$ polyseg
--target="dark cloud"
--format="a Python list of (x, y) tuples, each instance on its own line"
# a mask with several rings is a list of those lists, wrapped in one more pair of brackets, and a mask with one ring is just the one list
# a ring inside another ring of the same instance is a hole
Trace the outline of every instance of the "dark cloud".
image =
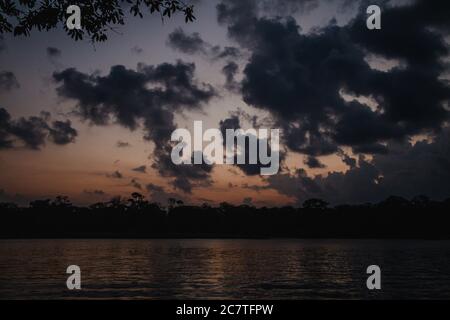
[[(443, 61), (449, 54), (446, 38), (450, 29), (450, 2), (414, 1), (401, 5), (392, 5), (392, 1), (382, 1), (382, 30), (371, 31), (366, 28), (366, 1), (362, 1), (359, 14), (346, 25), (340, 26), (334, 21), (309, 33), (301, 33), (298, 25), (292, 17), (272, 18), (265, 16), (260, 1), (222, 0), (217, 7), (218, 21), (227, 27), (229, 37), (252, 55), (244, 68), (241, 93), (245, 102), (254, 107), (270, 112), (274, 117), (277, 125), (283, 129), (284, 141), (290, 150), (308, 155), (308, 162), (318, 156), (337, 153), (350, 169), (345, 172), (333, 172), (326, 176), (309, 177), (303, 169), (293, 174), (279, 174), (268, 178), (269, 187), (294, 198), (300, 203), (309, 198), (323, 198), (334, 203), (377, 201), (393, 194), (409, 197), (419, 194), (440, 198), (448, 196), (450, 189), (448, 182), (449, 168), (448, 129), (445, 129), (449, 114), (448, 104), (450, 97), (449, 85), (442, 76), (449, 72)], [(367, 61), (369, 55), (384, 59), (399, 61), (391, 69), (380, 71)], [(416, 134), (436, 136), (433, 143), (420, 142), (413, 146), (407, 141)], [(356, 160), (341, 151), (343, 146), (351, 147), (355, 154), (369, 154), (374, 157), (370, 160), (360, 155)], [(376, 108), (363, 102), (360, 97), (372, 99)], [(295, 2), (286, 0), (275, 3), (291, 6)], [(353, 99), (344, 99), (342, 91), (350, 95)]]
[(21, 118), (11, 123), (9, 128), (9, 132), (20, 140), (24, 142), (26, 146), (32, 149), (38, 149), (45, 144), (46, 139), (48, 134), (48, 126), (46, 122), (40, 117), (33, 116), (28, 118)]
[(447, 127), (442, 134), (436, 137), (434, 142), (421, 141), (414, 145), (410, 143), (393, 143), (389, 145), (390, 152), (386, 154), (377, 154), (369, 161), (361, 155), (357, 160), (350, 158), (346, 158), (346, 162), (351, 168), (345, 172), (332, 172), (325, 176), (308, 177), (304, 170), (297, 171), (294, 175), (284, 174), (268, 177), (269, 186), (277, 190), (281, 193), (295, 198), (299, 204), (309, 198), (322, 198), (335, 204), (352, 203), (377, 202), (386, 198), (391, 195), (396, 195), (408, 198), (423, 194), (436, 199), (445, 199), (450, 193), (450, 131)]
[(176, 129), (174, 121), (174, 113), (189, 110), (198, 110), (218, 94), (212, 86), (197, 82), (194, 77), (195, 65), (179, 61), (175, 64), (166, 63), (155, 66), (150, 66), (139, 64), (137, 70), (128, 69), (123, 66), (113, 66), (107, 76), (84, 74), (72, 68), (54, 74), (55, 81), (61, 85), (56, 89), (60, 96), (77, 101), (75, 112), (80, 118), (97, 125), (106, 125), (114, 122), (131, 130), (137, 129), (142, 124), (145, 132), (144, 139), (152, 141), (155, 145), (153, 157), (154, 162), (152, 166), (162, 175), (166, 177), (174, 177), (173, 184), (185, 192), (190, 192), (193, 185), (204, 183), (208, 180), (211, 167), (182, 165), (178, 166), (172, 163), (170, 156), (172, 146), (170, 142), (171, 133)]
[(143, 165), (132, 169), (132, 171), (138, 172), (141, 173), (146, 173), (146, 167), (147, 169), (146, 165)]
[(11, 91), (12, 89), (16, 89), (20, 87), (20, 85), (14, 73), (10, 71), (0, 71), (0, 92)]
[(149, 183), (146, 187), (146, 189), (150, 192), (162, 192), (165, 190), (162, 187), (151, 183)]
[(41, 118), (42, 118), (46, 121), (50, 121), (52, 117), (51, 113), (47, 111), (41, 111), (40, 114)]
[[(421, 66), (436, 67), (440, 57), (448, 53), (448, 48), (441, 34), (448, 32), (450, 26), (450, 22), (448, 18), (450, 11), (450, 3), (447, 1), (437, 1), (415, 0), (410, 5), (396, 6), (389, 5), (394, 1), (385, 1), (386, 5), (382, 9), (382, 29), (377, 32), (371, 32), (366, 27), (366, 15), (364, 9), (368, 6), (362, 6), (359, 15), (349, 27), (349, 32), (353, 40), (361, 44), (370, 51), (384, 56), (388, 58), (395, 58), (406, 60), (410, 65)], [(436, 32), (437, 29), (443, 32)]]
[(52, 59), (56, 58), (60, 58), (62, 54), (61, 50), (57, 48), (53, 47), (47, 47), (46, 52), (48, 57)]
[(0, 53), (6, 50), (7, 47), (6, 46), (3, 35), (0, 35)]
[(50, 116), (49, 113), (44, 113), (39, 116), (32, 116), (27, 118), (23, 117), (14, 120), (6, 110), (0, 107), (0, 149), (8, 149), (18, 146), (17, 143), (22, 144), (28, 148), (37, 150), (44, 146), (47, 139), (59, 145), (64, 145), (75, 142), (75, 139), (78, 134), (76, 129), (72, 128), (70, 120), (64, 121), (55, 121), (49, 126), (48, 121)]
[(321, 164), (320, 160), (315, 157), (311, 156), (307, 156), (305, 160), (304, 159), (304, 164), (305, 164), (310, 168), (324, 168), (326, 167), (322, 162)]
[[(235, 164), (241, 171), (247, 175), (259, 175), (260, 171), (261, 165), (257, 164), (248, 164), (249, 160), (249, 151), (248, 140), (247, 138), (245, 148), (246, 159), (245, 164), (237, 164), (237, 158), (235, 155)], [(234, 130), (241, 129), (240, 119), (235, 114), (230, 117), (220, 121), (219, 126), (220, 129), (224, 138), (223, 142), (225, 147), (226, 143), (225, 136), (226, 138), (226, 129), (230, 129)], [(224, 154), (226, 152), (224, 149)]]
[(215, 59), (225, 59), (229, 60), (234, 59), (234, 60), (238, 59), (242, 57), (242, 53), (241, 52), (237, 47), (227, 46), (222, 49), (220, 46), (213, 46), (211, 50), (211, 56)]
[(178, 194), (168, 192), (162, 187), (161, 186), (150, 183), (146, 186), (147, 191), (150, 193), (151, 200), (158, 203), (165, 204), (167, 203), (169, 198), (179, 199), (184, 201), (185, 199)]
[(117, 141), (116, 146), (119, 148), (124, 148), (131, 147), (131, 144), (127, 142), (122, 141), (118, 140), (120, 141)]
[(169, 46), (175, 49), (187, 54), (191, 54), (206, 53), (209, 48), (209, 44), (204, 41), (201, 37), (199, 33), (195, 32), (189, 35), (184, 32), (182, 28), (176, 28), (173, 32), (169, 34), (168, 40), (167, 42)]
[[(441, 59), (449, 53), (444, 40), (448, 27), (449, 4), (439, 4), (437, 12), (432, 2), (418, 1), (408, 6), (388, 6), (383, 9), (383, 29), (379, 32), (372, 32), (365, 27), (365, 10), (346, 26), (339, 26), (333, 23), (308, 34), (301, 34), (295, 20), (291, 18), (264, 18), (256, 1), (223, 0), (217, 7), (219, 22), (227, 26), (229, 36), (241, 46), (251, 52), (251, 57), (243, 72), (242, 93), (245, 102), (250, 105), (271, 112), (283, 129), (285, 143), (291, 150), (314, 156), (336, 153), (340, 146), (351, 146), (354, 152), (386, 152), (385, 144), (390, 141), (402, 141), (415, 134), (437, 132), (448, 119), (448, 110), (443, 106), (450, 98), (449, 86), (439, 77), (445, 70)], [(367, 53), (374, 53), (385, 58), (396, 58), (407, 63), (387, 71), (374, 70), (367, 61)], [(377, 111), (358, 101), (347, 101), (341, 96), (342, 89), (354, 96), (370, 97), (378, 104)], [(391, 39), (386, 46), (385, 37)]]
[(138, 180), (133, 178), (130, 183), (131, 186), (137, 189), (142, 190), (142, 186), (138, 181)]
[[(267, 167), (270, 165), (264, 165), (260, 162), (259, 157), (259, 143), (266, 143), (267, 145), (267, 140), (263, 141), (257, 137), (255, 137), (257, 144), (257, 149), (258, 155), (257, 164), (250, 164), (249, 157), (249, 143), (250, 135), (246, 135), (245, 152), (245, 164), (237, 164), (237, 156), (235, 155), (234, 163), (241, 171), (247, 175), (261, 175), (261, 168)], [(230, 116), (230, 117), (220, 121), (219, 128), (224, 138), (224, 147), (226, 144), (226, 130), (229, 129), (238, 130), (236, 129), (241, 129), (241, 125), (240, 120), (238, 115), (234, 114)], [(285, 154), (284, 150), (280, 150), (279, 158), (280, 164), (280, 168), (285, 158)], [(268, 153), (270, 154), (271, 150), (270, 148), (270, 144), (268, 144)], [(224, 150), (224, 154), (227, 152)]]
[(389, 152), (387, 146), (379, 143), (376, 143), (372, 144), (364, 144), (353, 147), (353, 151), (356, 153), (369, 154), (385, 154)]
[(207, 42), (203, 40), (198, 32), (187, 34), (180, 28), (176, 28), (173, 32), (169, 34), (167, 42), (168, 46), (183, 53), (191, 55), (203, 55), (213, 60), (228, 59), (238, 59), (242, 56), (241, 52), (238, 48), (230, 46), (223, 47), (216, 45), (214, 46)]
[(228, 0), (226, 1), (222, 1), (216, 6), (217, 10), (219, 24), (223, 24), (227, 25), (229, 35), (233, 38), (240, 37), (238, 38), (250, 36), (247, 40), (253, 40), (251, 37), (253, 26), (257, 19), (258, 4), (256, 0), (241, 1), (239, 0)]
[(120, 173), (120, 172), (116, 170), (115, 172), (114, 170), (114, 172), (110, 174), (106, 174), (107, 177), (117, 179), (122, 179), (123, 177), (122, 173)]
[(47, 57), (49, 61), (53, 64), (56, 69), (58, 69), (62, 67), (62, 64), (60, 63), (60, 59), (62, 55), (62, 51), (59, 49), (55, 47), (47, 47), (46, 50)]
[(134, 46), (131, 50), (132, 53), (138, 55), (142, 54), (144, 51), (141, 47), (137, 46)]
[[(319, 0), (276, 0), (278, 1), (270, 0), (260, 0), (260, 6), (263, 11), (274, 15), (283, 16), (290, 14), (294, 14), (298, 12), (304, 13), (308, 13), (314, 9), (318, 8), (319, 4)], [(346, 1), (355, 1), (353, 0), (338, 0), (344, 5)], [(327, 1), (330, 2), (330, 0)]]
[(238, 73), (239, 69), (238, 65), (234, 62), (229, 62), (222, 68), (222, 72), (225, 76), (226, 81), (225, 82), (225, 88), (230, 91), (233, 92), (238, 92), (240, 88), (239, 84), (235, 79), (236, 74)]
[(179, 61), (175, 64), (162, 64), (155, 67), (139, 64), (137, 70), (132, 70), (119, 65), (111, 68), (110, 73), (106, 76), (84, 74), (73, 68), (54, 73), (54, 80), (61, 85), (57, 89), (58, 94), (63, 97), (73, 99), (78, 102), (76, 111), (81, 118), (98, 125), (106, 125), (112, 120), (127, 128), (133, 130), (138, 127), (138, 120), (143, 119), (147, 133), (146, 138), (150, 139), (158, 136), (161, 132), (170, 130), (173, 126), (173, 112), (185, 109), (198, 109), (217, 94), (210, 85), (203, 84), (199, 85), (194, 80), (195, 65)]
[(10, 124), (11, 118), (10, 114), (3, 108), (0, 108), (0, 149), (5, 149), (12, 148), (13, 146), (13, 141), (9, 131)]
[(166, 177), (176, 177), (173, 181), (173, 186), (178, 189), (186, 193), (191, 193), (193, 187), (206, 187), (211, 185), (212, 181), (210, 175), (214, 166), (204, 163), (197, 165), (182, 164), (178, 165), (173, 164), (170, 156), (172, 147), (170, 145), (166, 145), (161, 149), (156, 149), (154, 156), (156, 161), (152, 166), (152, 168), (156, 169), (161, 176)]
[(357, 159), (353, 158), (348, 155), (342, 150), (338, 150), (337, 154), (341, 159), (348, 167), (352, 168), (356, 167), (357, 161)]
[(101, 196), (105, 196), (106, 194), (103, 190), (97, 189), (93, 189), (95, 190), (83, 190), (83, 193), (88, 195)]
[(69, 120), (65, 120), (67, 121), (55, 121), (52, 123), (52, 127), (49, 128), (49, 134), (50, 138), (55, 144), (62, 145), (75, 142), (75, 138), (76, 138), (78, 134), (77, 130), (72, 127), (71, 125), (71, 121)]
[[(230, 117), (220, 121), (219, 126), (220, 129), (222, 133), (223, 137), (226, 137), (226, 131), (227, 129), (231, 129), (236, 130), (241, 128), (240, 120), (238, 116), (236, 115), (231, 115)], [(224, 143), (226, 142), (224, 139)]]

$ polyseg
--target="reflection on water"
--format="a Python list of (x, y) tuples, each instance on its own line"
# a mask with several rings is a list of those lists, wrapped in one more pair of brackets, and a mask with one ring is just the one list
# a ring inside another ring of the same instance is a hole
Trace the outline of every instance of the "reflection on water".
[[(385, 241), (363, 240), (179, 240), (0, 240), (0, 299), (31, 299), (83, 298), (98, 299), (110, 298), (133, 299), (331, 299), (450, 298), (450, 241)], [(382, 270), (382, 290), (377, 292), (366, 290), (366, 267), (372, 264), (378, 264)], [(72, 264), (80, 265), (82, 272), (82, 291), (69, 291), (66, 287), (66, 267)]]

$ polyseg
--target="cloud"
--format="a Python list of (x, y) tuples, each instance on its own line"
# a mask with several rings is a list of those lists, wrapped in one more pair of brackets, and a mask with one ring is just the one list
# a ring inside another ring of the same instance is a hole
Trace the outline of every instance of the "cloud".
[(220, 46), (213, 46), (210, 52), (210, 56), (215, 60), (223, 59), (232, 60), (241, 59), (242, 55), (241, 51), (236, 47), (231, 46), (227, 46), (222, 49)]
[(143, 139), (154, 142), (155, 146), (153, 156), (154, 164), (152, 165), (162, 176), (174, 178), (172, 182), (178, 188), (186, 192), (191, 192), (192, 186), (207, 183), (211, 168), (202, 166), (178, 166), (172, 163), (170, 156), (172, 146), (170, 142), (171, 133), (176, 129), (174, 121), (174, 114), (189, 110), (199, 110), (212, 99), (217, 96), (216, 90), (210, 85), (198, 82), (194, 76), (196, 64), (179, 61), (174, 64), (165, 63), (155, 66), (139, 64), (136, 70), (128, 69), (122, 65), (113, 66), (106, 76), (82, 73), (73, 68), (54, 73), (54, 79), (59, 85), (56, 92), (62, 97), (76, 100), (75, 112), (80, 118), (96, 125), (105, 125), (116, 123), (133, 131), (142, 126), (145, 134)]
[(20, 85), (14, 73), (10, 71), (0, 71), (0, 92), (5, 92), (20, 88)]
[(62, 51), (59, 49), (55, 47), (47, 47), (46, 50), (46, 54), (48, 59), (54, 66), (54, 67), (58, 69), (62, 67), (62, 65), (59, 61), (62, 55)]
[[(265, 17), (264, 7), (257, 1), (222, 0), (217, 6), (218, 22), (227, 27), (228, 36), (243, 49), (250, 52), (248, 63), (244, 66), (240, 92), (247, 105), (272, 113), (277, 126), (282, 128), (284, 142), (291, 151), (306, 154), (309, 165), (317, 166), (316, 157), (336, 153), (349, 168), (347, 172), (332, 172), (325, 176), (309, 177), (304, 170), (269, 177), (267, 188), (272, 188), (301, 202), (312, 197), (323, 198), (334, 203), (378, 201), (392, 194), (407, 196), (426, 194), (436, 198), (448, 196), (450, 189), (447, 182), (449, 157), (448, 149), (443, 147), (448, 141), (448, 129), (450, 90), (448, 83), (441, 76), (449, 70), (443, 61), (449, 54), (446, 38), (450, 29), (450, 3), (419, 0), (402, 4), (382, 3), (382, 30), (372, 32), (366, 28), (366, 1), (361, 2), (360, 13), (346, 25), (337, 25), (335, 21), (304, 34), (293, 17)], [(388, 70), (379, 70), (367, 61), (369, 56), (400, 62)], [(436, 137), (433, 143), (420, 142), (414, 145), (407, 141), (419, 134)], [(357, 159), (351, 157), (342, 151), (342, 147), (350, 147)], [(273, 3), (290, 5), (294, 2), (286, 0)], [(373, 158), (366, 158), (361, 154), (370, 154)], [(343, 91), (351, 97), (344, 98)]]
[(142, 190), (142, 185), (137, 181), (138, 180), (133, 178), (130, 183), (131, 186), (137, 189)]
[(0, 53), (6, 50), (7, 47), (5, 43), (3, 35), (0, 35)]
[(180, 28), (176, 28), (173, 32), (169, 34), (167, 41), (167, 45), (173, 49), (189, 55), (202, 55), (212, 60), (231, 59), (238, 59), (242, 56), (241, 52), (238, 48), (230, 46), (223, 47), (216, 45), (214, 46), (207, 42), (203, 40), (198, 32), (187, 34)]
[(132, 70), (120, 65), (113, 66), (107, 76), (91, 75), (82, 73), (73, 68), (54, 73), (54, 79), (60, 85), (57, 89), (57, 93), (62, 97), (77, 100), (76, 112), (81, 118), (98, 125), (105, 125), (110, 123), (111, 117), (117, 123), (132, 130), (137, 129), (139, 120), (144, 120), (144, 125), (147, 132), (146, 138), (150, 140), (162, 133), (167, 133), (173, 126), (173, 116), (172, 112), (200, 108), (202, 104), (207, 103), (212, 98), (216, 96), (216, 91), (208, 84), (197, 84), (194, 79), (195, 65), (179, 61), (175, 64), (164, 63), (155, 67), (139, 64), (137, 70)]
[(162, 177), (175, 177), (172, 183), (175, 188), (186, 193), (192, 193), (193, 187), (206, 187), (212, 185), (212, 180), (210, 175), (214, 166), (204, 163), (197, 165), (182, 164), (178, 165), (173, 164), (170, 154), (172, 149), (170, 145), (167, 145), (160, 149), (155, 150), (154, 156), (156, 160), (152, 167), (157, 170)]
[(338, 154), (343, 162), (350, 168), (352, 168), (356, 167), (357, 161), (357, 159), (353, 158), (348, 155), (342, 150), (338, 150), (337, 154)]
[(320, 175), (313, 177), (309, 177), (304, 170), (299, 170), (294, 174), (283, 174), (267, 178), (269, 187), (277, 190), (283, 194), (293, 197), (298, 204), (309, 198), (322, 198), (334, 204), (353, 203), (377, 202), (393, 195), (411, 198), (417, 195), (426, 195), (432, 198), (441, 199), (448, 197), (450, 189), (450, 129), (446, 128), (442, 134), (437, 136), (433, 142), (421, 141), (413, 145), (407, 142), (401, 143), (393, 143), (389, 145), (390, 153), (374, 155), (372, 160), (367, 160), (364, 156), (359, 156), (358, 160), (348, 161), (350, 168), (347, 172), (332, 172), (325, 176)]
[(21, 118), (15, 121), (10, 123), (9, 130), (10, 134), (16, 137), (20, 140), (24, 142), (26, 146), (32, 149), (38, 149), (45, 144), (48, 132), (48, 127), (46, 122), (40, 117), (33, 116), (28, 118)]
[(146, 173), (146, 165), (143, 165), (132, 169), (132, 171), (133, 171), (141, 173)]
[(208, 49), (209, 44), (204, 41), (201, 37), (199, 33), (195, 32), (189, 35), (184, 32), (182, 28), (176, 28), (173, 32), (169, 34), (167, 42), (169, 46), (184, 53), (191, 54), (205, 53)]
[[(351, 146), (354, 152), (371, 153), (387, 152), (383, 145), (391, 141), (401, 141), (417, 134), (438, 132), (448, 119), (448, 110), (444, 107), (450, 97), (450, 87), (439, 77), (445, 70), (441, 59), (448, 54), (443, 35), (449, 23), (445, 18), (449, 5), (440, 4), (440, 13), (435, 12), (430, 2), (418, 1), (411, 5), (383, 7), (383, 29), (378, 33), (369, 31), (365, 26), (365, 10), (346, 26), (338, 26), (333, 22), (312, 33), (301, 34), (294, 18), (268, 18), (263, 16), (256, 1), (223, 0), (217, 7), (219, 23), (227, 26), (229, 37), (252, 54), (244, 69), (241, 92), (245, 102), (254, 107), (270, 112), (283, 130), (285, 143), (293, 151), (313, 156), (327, 155), (337, 152), (341, 146)], [(373, 69), (366, 60), (368, 53), (374, 53), (386, 58), (396, 58), (407, 63), (385, 72)], [(377, 103), (377, 110), (357, 100), (346, 101), (341, 94), (343, 90), (356, 97), (370, 97)], [(383, 45), (386, 37), (391, 38), (395, 45)], [(430, 17), (422, 13), (428, 12)]]
[(98, 189), (90, 190), (85, 189), (84, 191), (83, 189), (83, 193), (90, 195), (100, 196), (104, 196), (107, 194), (102, 190)]
[(149, 192), (162, 192), (165, 190), (162, 187), (151, 183), (149, 183), (146, 187)]
[(48, 58), (52, 59), (59, 58), (61, 57), (62, 53), (60, 49), (53, 47), (48, 47), (47, 46), (46, 51)]
[(139, 55), (143, 53), (144, 51), (141, 47), (137, 46), (133, 46), (135, 47), (131, 48), (131, 52), (134, 54)]
[[(250, 134), (246, 136), (245, 151), (245, 164), (237, 164), (237, 155), (235, 155), (234, 164), (236, 166), (246, 175), (261, 175), (261, 168), (267, 167), (271, 165), (263, 165), (259, 158), (259, 147), (260, 143), (264, 143), (268, 145), (268, 154), (272, 153), (271, 152), (270, 143), (267, 143), (267, 140), (263, 141), (257, 137), (250, 135)], [(234, 130), (241, 129), (240, 119), (238, 114), (232, 114), (230, 117), (220, 121), (219, 128), (224, 138), (223, 143), (225, 148), (226, 144), (226, 130), (230, 129)], [(258, 155), (256, 164), (250, 164), (249, 157), (249, 141), (253, 136), (256, 140), (257, 144), (257, 149)], [(280, 149), (279, 156), (280, 168), (285, 158), (285, 151)], [(227, 152), (224, 150), (224, 154)]]
[(266, 190), (271, 189), (271, 186), (267, 185), (250, 185), (246, 183), (243, 183), (240, 188), (247, 189), (254, 191), (259, 192), (263, 190)]
[(326, 166), (322, 163), (315, 157), (311, 156), (307, 156), (304, 162), (309, 168), (325, 168)]
[(169, 198), (179, 199), (184, 201), (184, 198), (178, 194), (168, 192), (162, 187), (158, 185), (152, 184), (154, 183), (150, 183), (145, 186), (147, 190), (150, 194), (150, 198), (151, 196), (152, 201), (157, 202), (162, 204), (166, 204), (167, 203)]
[(31, 149), (38, 150), (45, 145), (47, 140), (49, 140), (58, 145), (64, 145), (75, 142), (78, 133), (76, 129), (72, 128), (70, 121), (53, 121), (50, 125), (48, 122), (50, 115), (49, 113), (44, 113), (40, 116), (22, 117), (18, 119), (11, 119), (10, 115), (4, 108), (0, 108), (0, 149), (10, 149), (18, 146), (17, 143), (22, 144), (26, 147)]
[[(226, 130), (229, 129), (236, 130), (241, 128), (240, 120), (238, 116), (236, 115), (231, 115), (230, 117), (220, 121), (219, 126), (220, 129), (222, 133), (223, 137), (226, 137)], [(224, 143), (226, 142), (224, 139)]]
[(450, 4), (446, 1), (438, 1), (432, 2), (424, 0), (417, 0), (409, 4), (401, 6), (384, 6), (382, 10), (382, 20), (383, 28), (377, 32), (370, 32), (366, 27), (366, 15), (363, 10), (364, 9), (363, 2), (361, 6), (360, 14), (349, 27), (349, 32), (353, 40), (362, 45), (373, 53), (379, 54), (385, 57), (406, 60), (408, 64), (413, 65), (420, 66), (438, 67), (438, 62), (440, 57), (448, 53), (448, 49), (442, 36), (449, 31), (450, 23), (448, 16), (450, 12)]
[(55, 121), (52, 123), (52, 127), (49, 128), (49, 134), (50, 138), (54, 143), (59, 145), (63, 145), (75, 142), (75, 138), (76, 138), (78, 134), (77, 130), (72, 127), (71, 125), (71, 121), (69, 120), (64, 121), (66, 122), (60, 121)]
[(5, 109), (1, 108), (0, 109), (0, 149), (5, 149), (12, 148), (13, 146), (13, 142), (11, 139), (9, 129), (11, 119), (10, 115)]
[(122, 141), (118, 140), (120, 141), (117, 141), (116, 146), (119, 148), (124, 148), (131, 147), (131, 144), (127, 142)]
[(115, 179), (122, 179), (123, 177), (122, 173), (120, 173), (120, 172), (116, 170), (115, 172), (114, 170), (114, 172), (110, 174), (106, 174), (107, 177)]
[(222, 73), (224, 74), (226, 79), (225, 86), (226, 89), (232, 92), (239, 92), (240, 88), (240, 84), (235, 80), (235, 77), (239, 70), (239, 69), (238, 65), (234, 62), (228, 62), (222, 69)]
[[(248, 139), (246, 140), (245, 151), (246, 159), (245, 164), (237, 164), (236, 157), (234, 162), (237, 167), (244, 173), (247, 175), (259, 175), (260, 173), (261, 164), (249, 164), (249, 152)], [(241, 128), (240, 120), (238, 116), (234, 115), (230, 117), (220, 121), (219, 126), (220, 129), (224, 138), (223, 143), (225, 147), (226, 144), (226, 130), (229, 129), (236, 130)], [(258, 143), (259, 145), (259, 138)], [(224, 152), (225, 154), (225, 149)]]
[[(318, 8), (319, 4), (319, 0), (279, 0), (275, 1), (271, 0), (261, 0), (260, 5), (261, 9), (265, 12), (273, 14), (279, 16), (284, 16), (288, 14), (293, 14), (299, 12), (308, 13), (314, 9)], [(345, 0), (341, 1), (344, 6), (346, 1), (354, 1), (352, 0)]]

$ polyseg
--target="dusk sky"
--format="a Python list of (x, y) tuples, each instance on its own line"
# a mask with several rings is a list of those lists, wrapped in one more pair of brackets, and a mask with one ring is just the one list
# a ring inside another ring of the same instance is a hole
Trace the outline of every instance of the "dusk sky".
[[(437, 200), (450, 197), (449, 56), (450, 5), (448, 1), (370, 1), (382, 6), (382, 30), (366, 29), (367, 1), (295, 0), (203, 0), (194, 2), (196, 21), (186, 24), (181, 14), (163, 22), (158, 15), (147, 15), (142, 19), (127, 17), (126, 24), (109, 33), (107, 42), (93, 45), (87, 40), (75, 42), (60, 29), (47, 32), (33, 32), (28, 38), (3, 34), (0, 45), (0, 200), (28, 204), (31, 200), (66, 195), (76, 204), (89, 204), (139, 192), (151, 200), (165, 204), (170, 196), (194, 204), (245, 203), (260, 206), (298, 205), (309, 198), (321, 198), (333, 204), (375, 202), (392, 195), (411, 197), (424, 194)], [(175, 128), (192, 128), (193, 120), (203, 120), (205, 128), (281, 128), (282, 161), (279, 174), (263, 177), (250, 165), (178, 166), (171, 163), (168, 139)]]

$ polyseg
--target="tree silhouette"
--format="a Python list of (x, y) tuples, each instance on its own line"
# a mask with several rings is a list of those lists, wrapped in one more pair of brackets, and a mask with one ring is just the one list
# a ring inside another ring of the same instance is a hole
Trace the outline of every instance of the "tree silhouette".
[(329, 203), (323, 200), (312, 198), (314, 199), (309, 199), (303, 202), (303, 208), (308, 209), (326, 209), (329, 204)]
[(289, 207), (258, 208), (246, 205), (235, 205), (224, 202), (217, 206), (196, 206), (186, 205), (173, 197), (165, 208), (156, 203), (147, 201), (141, 193), (133, 193), (130, 198), (115, 197), (110, 201), (85, 207), (79, 207), (71, 203), (67, 197), (59, 196), (54, 199), (32, 201), (29, 207), (20, 207), (11, 203), (0, 203), (0, 238), (175, 238), (229, 238), (291, 237), (296, 238), (387, 238), (450, 239), (450, 215), (450, 198), (443, 201), (432, 200), (422, 196), (415, 197), (410, 200), (399, 197), (391, 197), (377, 204), (344, 205), (329, 207), (326, 201), (319, 199), (308, 199), (301, 208)]
[(67, 208), (72, 207), (72, 204), (67, 196), (56, 196), (55, 200), (52, 202), (52, 206), (58, 208)]
[(50, 208), (51, 199), (46, 199), (44, 200), (35, 200), (30, 202), (30, 206), (32, 209), (39, 210), (44, 210)]
[(421, 207), (421, 208), (425, 207), (429, 205), (431, 201), (427, 196), (422, 195), (418, 195), (418, 196), (413, 197), (411, 201), (411, 204), (416, 207)]
[(406, 199), (402, 197), (398, 196), (390, 196), (385, 200), (380, 203), (379, 206), (386, 208), (395, 208), (408, 207), (410, 204), (410, 202)]
[[(62, 25), (67, 34), (74, 40), (81, 40), (86, 36), (90, 38), (92, 42), (99, 42), (107, 40), (109, 31), (115, 31), (114, 26), (125, 24), (125, 17), (124, 8), (127, 8), (133, 16), (143, 18), (146, 11), (151, 14), (159, 13), (162, 19), (165, 17), (169, 18), (177, 12), (184, 14), (185, 22), (192, 22), (195, 18), (193, 10), (193, 5), (188, 5), (180, 0), (92, 0), (88, 1), (78, 0), (44, 0), (40, 1), (32, 0), (23, 0), (19, 1), (5, 0), (0, 0), (0, 34), (9, 33), (13, 33), (15, 37), (21, 35), (28, 36), (33, 29), (41, 31), (48, 31)], [(78, 5), (81, 10), (81, 19), (82, 29), (78, 30), (77, 29), (69, 30), (66, 26), (66, 21), (69, 16), (66, 11), (70, 5)]]

